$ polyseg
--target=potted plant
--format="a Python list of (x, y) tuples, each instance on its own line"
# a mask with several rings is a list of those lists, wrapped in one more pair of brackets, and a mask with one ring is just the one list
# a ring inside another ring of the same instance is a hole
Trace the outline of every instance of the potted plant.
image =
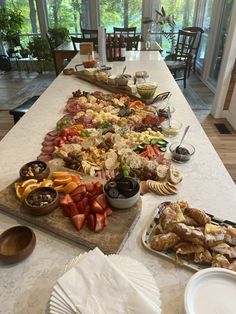
[(51, 54), (49, 49), (48, 44), (46, 39), (41, 37), (42, 36), (34, 36), (31, 40), (28, 45), (28, 50), (29, 48), (30, 53), (33, 57), (37, 59), (39, 67), (38, 70), (39, 73), (42, 73), (43, 69), (43, 62), (47, 61), (51, 61)]
[(55, 48), (64, 42), (69, 38), (69, 32), (67, 28), (62, 26), (56, 25), (55, 25), (47, 30), (50, 36), (52, 43)]
[(15, 9), (11, 9), (4, 6), (0, 7), (0, 36), (3, 41), (7, 42), (9, 52), (13, 51), (14, 53), (14, 47), (20, 45), (20, 39), (19, 37), (23, 23), (24, 20), (21, 11)]

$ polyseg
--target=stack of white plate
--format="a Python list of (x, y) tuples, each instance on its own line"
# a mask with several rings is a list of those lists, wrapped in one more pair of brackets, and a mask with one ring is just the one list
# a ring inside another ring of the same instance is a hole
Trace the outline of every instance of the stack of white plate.
[(203, 270), (199, 271), (194, 275), (192, 277), (188, 283), (185, 290), (184, 299), (183, 305), (181, 310), (181, 314), (236, 314), (236, 273), (232, 271), (226, 269), (220, 268), (208, 268)]
[[(159, 290), (152, 275), (149, 271), (144, 265), (137, 261), (129, 257), (116, 255), (109, 255), (108, 258), (111, 263), (121, 272), (144, 297), (148, 301), (155, 302), (157, 307), (157, 314), (161, 313), (161, 306), (160, 295)], [(49, 303), (49, 310), (50, 314), (68, 314), (81, 313), (75, 306), (63, 289), (57, 282), (53, 289), (53, 291)], [(81, 256), (69, 262), (65, 270), (68, 271), (73, 267), (77, 265), (80, 261)], [(94, 313), (96, 313), (96, 309), (97, 305), (94, 303)], [(107, 291), (107, 297), (109, 300), (109, 291)], [(116, 304), (114, 304), (114, 314), (115, 313)], [(96, 266), (96, 260), (95, 263)], [(79, 296), (79, 290), (78, 293)]]

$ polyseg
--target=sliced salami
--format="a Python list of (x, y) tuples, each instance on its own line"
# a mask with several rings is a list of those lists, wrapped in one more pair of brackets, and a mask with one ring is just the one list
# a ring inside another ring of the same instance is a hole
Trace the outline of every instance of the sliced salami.
[(40, 154), (37, 158), (37, 160), (39, 160), (47, 162), (51, 160), (51, 154)]
[(47, 134), (44, 139), (46, 141), (54, 141), (57, 136), (52, 136)]
[(41, 144), (43, 147), (48, 146), (54, 146), (54, 140), (52, 141), (44, 140)]
[(58, 136), (58, 132), (55, 130), (53, 130), (49, 132), (48, 131), (47, 135), (54, 137)]
[(51, 154), (54, 150), (54, 145), (50, 145), (52, 146), (43, 146), (42, 148), (42, 152), (47, 154)]

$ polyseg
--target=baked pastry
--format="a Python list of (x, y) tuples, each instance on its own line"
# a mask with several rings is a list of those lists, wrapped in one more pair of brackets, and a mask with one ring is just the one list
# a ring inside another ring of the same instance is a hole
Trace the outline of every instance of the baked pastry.
[(236, 261), (235, 261), (231, 263), (228, 268), (229, 270), (236, 271)]
[(169, 181), (174, 184), (177, 184), (182, 181), (183, 178), (179, 170), (172, 165), (171, 165), (169, 169)]
[(236, 247), (232, 247), (225, 243), (221, 243), (211, 248), (211, 250), (217, 253), (221, 254), (226, 255), (230, 258), (236, 258)]
[(184, 214), (185, 221), (184, 221), (186, 225), (197, 227), (198, 225), (198, 223), (192, 218)]
[(185, 209), (189, 207), (188, 202), (184, 200), (177, 200), (177, 202), (176, 202), (180, 207), (184, 214)]
[(212, 261), (212, 265), (210, 266), (215, 267), (228, 268), (230, 266), (230, 262), (228, 260), (224, 255), (220, 254), (217, 254), (213, 255)]
[(229, 226), (226, 230), (224, 241), (229, 244), (232, 245), (236, 246), (236, 228), (234, 228)]
[(181, 242), (175, 246), (176, 252), (176, 254), (181, 254), (183, 255), (195, 253), (199, 253), (204, 252), (204, 247), (200, 245), (191, 243), (189, 242)]
[(204, 246), (204, 242), (205, 238), (203, 233), (202, 231), (195, 228), (196, 227), (187, 226), (186, 224), (182, 223), (177, 223), (173, 226), (172, 231), (174, 232), (179, 236), (180, 236), (182, 240), (188, 241), (192, 243)]
[(173, 247), (180, 241), (180, 238), (174, 233), (170, 232), (166, 234), (161, 234), (155, 235), (152, 239), (150, 243), (152, 249), (159, 251), (163, 251)]
[(194, 219), (199, 225), (203, 226), (208, 223), (210, 223), (211, 219), (204, 211), (196, 208), (189, 208), (189, 207), (185, 209), (185, 214)]
[(206, 264), (211, 264), (212, 262), (212, 256), (210, 252), (210, 251), (205, 249), (203, 252), (195, 253), (194, 256), (194, 261), (195, 263)]
[(206, 224), (205, 226), (205, 230), (204, 230), (206, 245), (209, 247), (211, 247), (216, 245), (222, 242), (224, 239), (226, 231), (224, 227), (218, 225), (210, 224)]
[(160, 224), (164, 233), (170, 232), (173, 228), (175, 219), (176, 219), (176, 214), (175, 210), (168, 206), (163, 210), (163, 211), (161, 215), (159, 220), (160, 222)]

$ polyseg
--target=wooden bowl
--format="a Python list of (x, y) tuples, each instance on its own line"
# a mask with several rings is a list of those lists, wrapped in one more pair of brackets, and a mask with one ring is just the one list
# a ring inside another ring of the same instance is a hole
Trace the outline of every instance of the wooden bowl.
[[(21, 167), (19, 174), (20, 174), (21, 179), (25, 180), (32, 179), (36, 179), (39, 181), (41, 181), (49, 176), (50, 170), (47, 164), (43, 161), (36, 160), (28, 163), (27, 163)], [(35, 167), (36, 166), (40, 166), (43, 170), (38, 173), (35, 173), (33, 171), (31, 176), (28, 172), (27, 174), (26, 171), (31, 171), (29, 170)]]
[(14, 263), (19, 262), (24, 259), (31, 254), (35, 247), (36, 242), (36, 238), (34, 232), (29, 228), (25, 226), (15, 226), (3, 232), (0, 236), (0, 258), (3, 262), (8, 263)]
[[(24, 203), (26, 208), (31, 215), (38, 216), (46, 215), (53, 211), (59, 204), (59, 195), (57, 191), (54, 188), (50, 187), (39, 187), (41, 188), (37, 188), (29, 193), (25, 199)], [(44, 205), (33, 205), (31, 204), (31, 200), (40, 196), (38, 195), (43, 195), (47, 194), (52, 196), (53, 200), (49, 203)]]

